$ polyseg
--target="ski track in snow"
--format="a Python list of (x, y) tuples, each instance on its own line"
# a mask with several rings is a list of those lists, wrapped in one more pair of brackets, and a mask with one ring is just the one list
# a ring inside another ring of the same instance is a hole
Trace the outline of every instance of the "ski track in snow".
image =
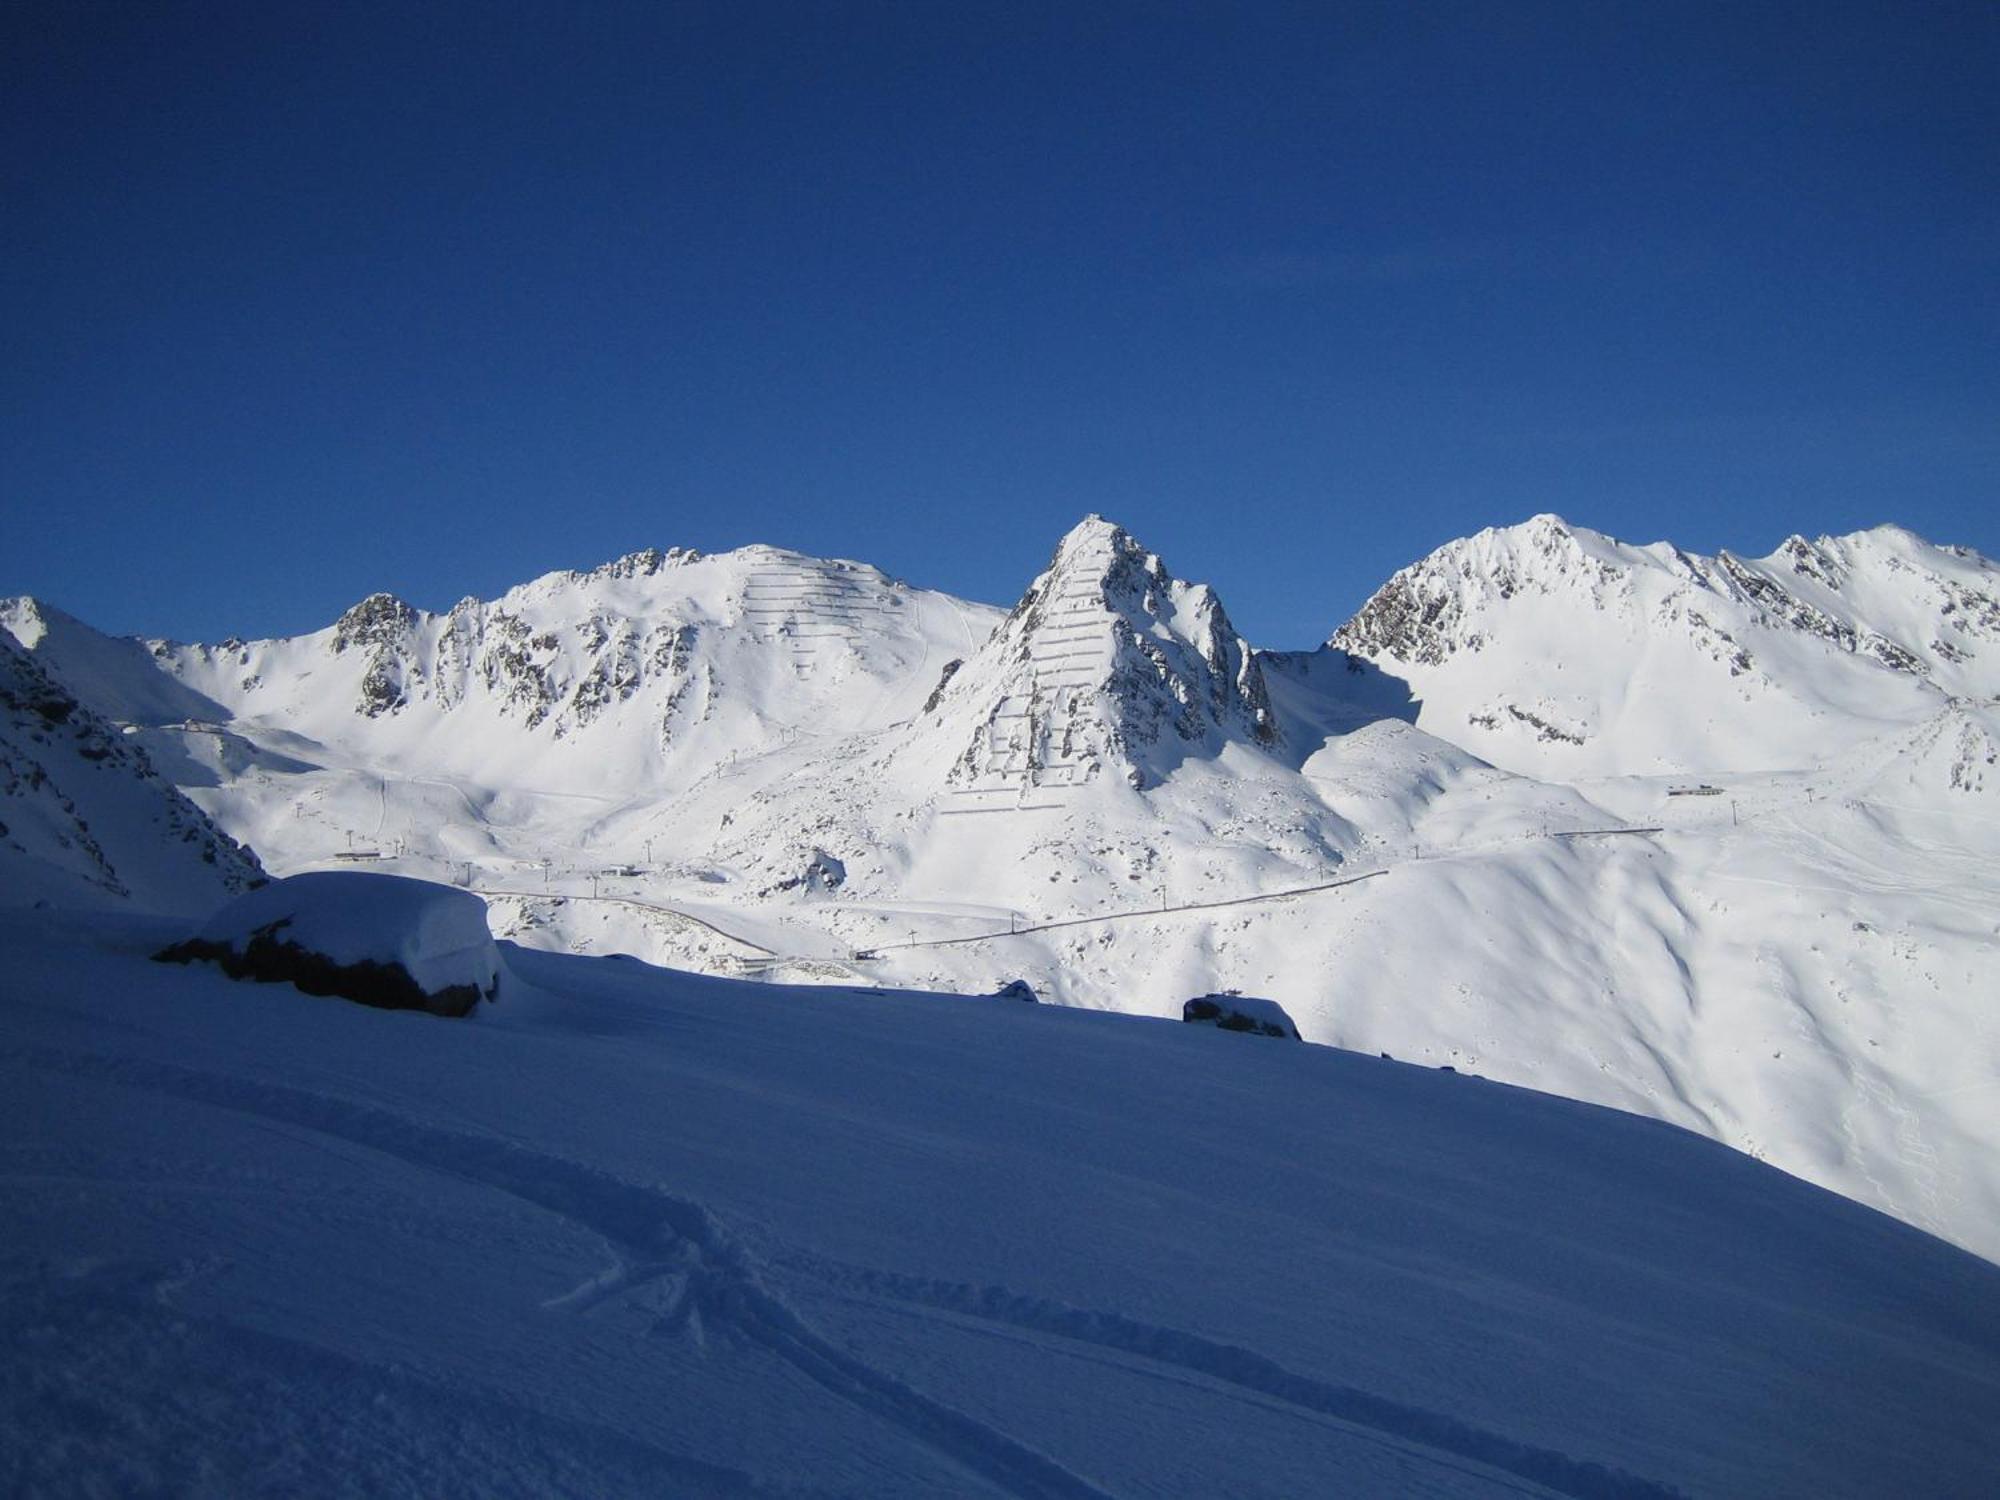
[(620, 1264), (545, 1306), (576, 1311), (665, 1276), (683, 1279), (671, 1318), (699, 1311), (707, 1328), (727, 1327), (785, 1361), (830, 1393), (902, 1429), (952, 1467), (1022, 1500), (1109, 1500), (1104, 1491), (1005, 1434), (927, 1396), (833, 1345), (764, 1285), (753, 1260), (699, 1204), (497, 1138), (447, 1131), (391, 1111), (323, 1094), (168, 1065), (24, 1047), (9, 1052), (34, 1066), (155, 1092), (309, 1130), (371, 1149), (418, 1167), (504, 1193), (576, 1223), (606, 1241)]
[(907, 1276), (816, 1259), (787, 1261), (822, 1283), (859, 1300), (898, 1303), (1034, 1335), (1048, 1336), (1117, 1353), (1358, 1429), (1437, 1462), (1456, 1458), (1477, 1466), (1476, 1475), (1489, 1483), (1501, 1476), (1528, 1481), (1536, 1492), (1570, 1495), (1585, 1500), (1674, 1496), (1680, 1491), (1568, 1455), (1527, 1445), (1440, 1413), (1295, 1372), (1250, 1349), (1109, 1312), (1080, 1308), (1000, 1287)]
[(915, 1308), (1012, 1332), (1082, 1344), (1334, 1423), (1413, 1455), (1528, 1493), (1554, 1493), (1586, 1500), (1662, 1500), (1682, 1492), (1606, 1466), (1516, 1441), (1450, 1416), (1294, 1371), (1250, 1349), (1109, 1312), (1077, 1307), (1001, 1287), (917, 1277), (785, 1251), (767, 1269), (699, 1203), (494, 1136), (454, 1131), (357, 1100), (162, 1063), (18, 1045), (7, 1054), (33, 1066), (230, 1110), (287, 1133), (300, 1130), (499, 1192), (566, 1219), (606, 1242), (615, 1264), (542, 1305), (548, 1311), (574, 1315), (661, 1282), (671, 1294), (654, 1327), (701, 1341), (726, 1330), (776, 1356), (833, 1395), (900, 1429), (948, 1465), (1003, 1493), (1031, 1500), (1108, 1500), (1106, 1492), (1012, 1436), (931, 1397), (829, 1340), (767, 1284), (766, 1269), (791, 1272), (836, 1295)]

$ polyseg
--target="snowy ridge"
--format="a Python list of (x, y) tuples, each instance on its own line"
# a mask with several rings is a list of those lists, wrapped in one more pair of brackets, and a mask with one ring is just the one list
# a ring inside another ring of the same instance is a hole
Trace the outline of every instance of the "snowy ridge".
[[(486, 785), (560, 786), (576, 792), (629, 792), (690, 782), (730, 756), (763, 751), (801, 733), (865, 727), (915, 713), (948, 655), (964, 656), (990, 626), (994, 613), (900, 583), (863, 564), (808, 558), (776, 548), (753, 547), (711, 557), (682, 549), (638, 552), (595, 569), (548, 574), (489, 602), (467, 599), (440, 616), (383, 593), (362, 600), (325, 631), (283, 640), (192, 645), (148, 642), (152, 661), (165, 679), (239, 719), (309, 736), (335, 759), (475, 778)], [(158, 724), (156, 684), (103, 674), (107, 695), (135, 719)], [(93, 650), (102, 658), (128, 649), (100, 637)]]
[(1764, 560), (1696, 556), (1664, 543), (1634, 547), (1547, 515), (1452, 543), (1392, 577), (1328, 644), (1405, 681), (1422, 706), (1416, 722), (1510, 768), (1534, 774), (1683, 773), (1792, 767), (1929, 716), (1951, 696), (1990, 698), (2000, 691), (2000, 568), (1966, 550), (1936, 547), (1894, 526), (1815, 542), (1793, 536)]
[(0, 630), (0, 904), (130, 905), (152, 912), (203, 913), (263, 878), (257, 857), (216, 828), (206, 815), (156, 772), (144, 749), (77, 700), (4, 630)]

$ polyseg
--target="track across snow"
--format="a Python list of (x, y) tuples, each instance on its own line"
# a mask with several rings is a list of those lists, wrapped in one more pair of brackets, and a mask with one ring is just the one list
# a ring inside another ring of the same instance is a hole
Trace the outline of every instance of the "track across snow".
[(1584, 1105), (1316, 1046), (1276, 1046), (1199, 1027), (992, 1001), (730, 982), (510, 948), (506, 997), (470, 1024), (360, 1008), (145, 962), (158, 923), (0, 916), (0, 1090), (14, 1103), (0, 1228), (0, 1488), (49, 1494), (158, 1488), (256, 1494), (1121, 1495), (1153, 1493), (1653, 1496), (1974, 1492), (2000, 1455), (2000, 1268), (1679, 1130)]

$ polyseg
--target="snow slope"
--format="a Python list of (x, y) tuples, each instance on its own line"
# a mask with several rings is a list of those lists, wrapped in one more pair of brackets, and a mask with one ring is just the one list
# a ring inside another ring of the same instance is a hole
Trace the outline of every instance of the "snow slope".
[[(1187, 998), (1232, 988), (1282, 1004), (1308, 1038), (1465, 1070), (1679, 1123), (2000, 1259), (2000, 1038), (1990, 1021), (2000, 868), (2000, 725), (1994, 716), (1994, 565), (1890, 529), (1785, 548), (1760, 563), (1627, 546), (1548, 518), (1459, 542), (1401, 575), (1320, 652), (1252, 653), (1211, 591), (1180, 581), (1130, 533), (1093, 517), (1072, 530), (1008, 615), (885, 582), (871, 570), (754, 548), (713, 558), (650, 552), (429, 618), (375, 600), (313, 638), (215, 647), (135, 646), (42, 610), (37, 653), (123, 697), (156, 763), (282, 874), (349, 861), (481, 890), (500, 935), (553, 951), (618, 952), (711, 972), (988, 993), (1015, 977), (1064, 1004), (1176, 1017)], [(188, 691), (232, 718), (194, 728), (138, 709)], [(660, 667), (644, 643), (673, 638), (688, 650)]]
[(0, 1090), (11, 1102), (0, 1213), (0, 1488), (14, 1493), (895, 1495), (1983, 1495), (2000, 1460), (2000, 1269), (1677, 1129), (1463, 1076), (1201, 1028), (1041, 1006), (669, 976), (633, 963), (516, 951), (504, 999), (470, 1024), (361, 1008), (144, 961), (162, 927), (0, 919)]
[(157, 774), (144, 750), (83, 704), (47, 672), (41, 662), (0, 630), (0, 905), (133, 906), (145, 911), (203, 913), (262, 877), (256, 858), (216, 828), (202, 811)]

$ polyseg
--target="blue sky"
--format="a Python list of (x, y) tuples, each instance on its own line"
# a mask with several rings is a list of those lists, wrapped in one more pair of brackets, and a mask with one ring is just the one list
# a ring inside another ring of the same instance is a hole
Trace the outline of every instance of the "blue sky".
[(1012, 5), (28, 4), (0, 16), (0, 592), (36, 592), (108, 629), (200, 638), (306, 631), (378, 587), (432, 607), (647, 545), (779, 544), (868, 560), (919, 583), (1007, 603), (1085, 511), (1121, 519), (1185, 575), (1214, 582), (1245, 633), (1277, 647), (1319, 640), (1391, 571), (1452, 537), (1549, 509), (1625, 538), (1764, 553), (1785, 537), (1891, 522), (2000, 555), (2000, 12), (1982, 5)]

